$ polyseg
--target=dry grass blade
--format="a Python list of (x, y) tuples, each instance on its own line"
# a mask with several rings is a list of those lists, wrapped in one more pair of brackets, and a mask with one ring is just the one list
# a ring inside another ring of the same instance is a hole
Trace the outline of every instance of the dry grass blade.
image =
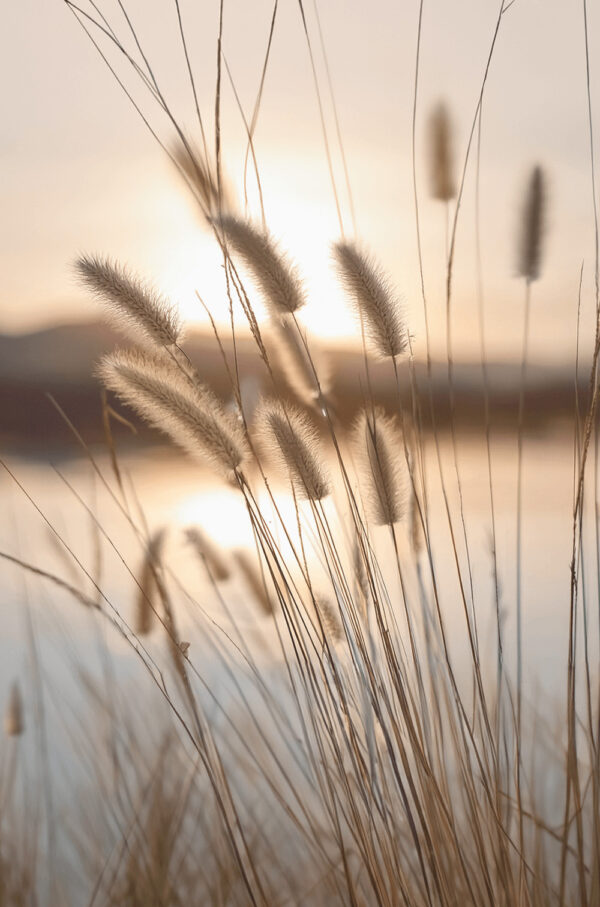
[(152, 535), (147, 546), (138, 581), (135, 623), (135, 630), (138, 635), (147, 635), (152, 628), (155, 611), (153, 600), (158, 589), (156, 578), (156, 571), (160, 569), (165, 537), (165, 530), (161, 528)]
[(378, 266), (352, 242), (339, 242), (332, 248), (341, 281), (352, 301), (358, 315), (364, 319), (367, 332), (377, 353), (383, 357), (394, 357), (405, 352), (408, 343), (407, 332), (401, 314), (401, 301), (394, 292), (388, 278)]
[(525, 202), (523, 207), (518, 254), (518, 275), (525, 277), (528, 282), (536, 280), (540, 275), (546, 194), (545, 179), (544, 172), (538, 164), (533, 170), (529, 179)]
[(151, 287), (129, 274), (126, 269), (107, 259), (93, 256), (83, 256), (77, 260), (75, 266), (77, 274), (85, 285), (105, 307), (111, 322), (135, 342), (161, 347), (172, 347), (178, 344), (181, 338), (182, 329), (177, 310)]
[(410, 497), (410, 539), (413, 552), (417, 557), (424, 548), (424, 536), (423, 527), (419, 510), (419, 503), (413, 488)]
[(377, 525), (392, 525), (403, 518), (405, 511), (405, 496), (400, 457), (402, 446), (398, 431), (392, 420), (379, 410), (371, 412), (362, 411), (358, 419), (355, 430), (355, 441), (358, 455), (362, 461), (364, 481), (368, 489), (367, 502), (371, 518)]
[(24, 712), (20, 688), (17, 682), (12, 684), (4, 717), (4, 727), (5, 735), (9, 737), (18, 736), (22, 735), (24, 731)]
[(176, 443), (193, 456), (209, 461), (214, 467), (228, 478), (239, 469), (247, 454), (247, 448), (243, 430), (234, 415), (227, 412), (223, 406), (205, 386), (193, 383), (178, 369), (165, 361), (134, 351), (119, 351), (105, 356), (101, 361), (98, 371), (105, 385), (136, 410), (151, 425), (169, 435)]
[(273, 400), (263, 404), (257, 419), (266, 443), (288, 471), (299, 496), (311, 500), (319, 500), (330, 494), (330, 483), (319, 450), (319, 442), (318, 435), (306, 416), (295, 407), (283, 406), (279, 400)]
[(272, 316), (276, 318), (295, 312), (305, 304), (305, 296), (303, 286), (296, 267), (290, 263), (286, 255), (279, 250), (275, 241), (271, 234), (248, 221), (231, 215), (220, 218), (219, 223), (229, 247), (239, 255), (251, 272), (262, 293), (265, 302)]
[(431, 195), (436, 200), (448, 201), (456, 196), (456, 185), (453, 170), (452, 127), (447, 105), (441, 100), (432, 112), (429, 122), (429, 148), (430, 182)]
[(223, 582), (229, 579), (231, 571), (223, 556), (211, 539), (198, 527), (188, 527), (185, 531), (185, 536), (188, 543), (194, 550), (198, 557), (202, 560), (213, 579), (218, 582)]

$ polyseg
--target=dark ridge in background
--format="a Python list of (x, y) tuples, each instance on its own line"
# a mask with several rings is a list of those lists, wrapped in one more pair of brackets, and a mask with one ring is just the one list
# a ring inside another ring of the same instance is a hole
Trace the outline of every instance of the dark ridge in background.
[[(0, 335), (0, 441), (3, 449), (41, 457), (49, 452), (74, 453), (78, 450), (74, 437), (46, 395), (51, 393), (90, 445), (104, 441), (100, 383), (94, 376), (94, 366), (102, 354), (123, 343), (117, 334), (103, 324), (88, 323), (60, 326), (21, 335)], [(526, 401), (527, 430), (541, 432), (558, 421), (573, 424), (576, 387), (572, 368), (530, 365)], [(356, 349), (326, 349), (332, 378), (331, 399), (336, 412), (343, 420), (351, 420), (363, 402), (366, 390), (363, 354)], [(480, 430), (484, 424), (484, 395), (481, 363), (457, 362), (454, 367), (455, 424), (461, 431)], [(520, 364), (490, 363), (488, 367), (491, 417), (494, 428), (511, 431), (516, 428), (520, 374)], [(184, 348), (205, 382), (225, 401), (231, 398), (229, 379), (213, 335), (196, 331), (187, 335)], [(272, 383), (251, 337), (241, 335), (236, 339), (240, 377), (256, 379), (267, 395)], [(397, 396), (390, 362), (369, 360), (371, 390), (375, 401), (390, 411), (397, 409)], [(437, 428), (448, 427), (450, 413), (447, 364), (434, 362), (432, 369), (431, 395)], [(160, 437), (119, 404), (114, 406), (137, 424), (138, 436), (114, 420), (112, 425), (115, 438), (122, 444), (146, 444), (156, 442)], [(425, 427), (431, 428), (430, 404), (426, 365), (416, 361), (415, 374)], [(410, 373), (406, 360), (399, 367), (403, 401), (409, 406)], [(581, 366), (579, 382), (580, 407), (584, 405), (588, 394), (587, 371)], [(224, 337), (222, 342), (229, 360), (233, 364), (232, 339)], [(279, 388), (286, 383), (273, 355), (272, 362)]]

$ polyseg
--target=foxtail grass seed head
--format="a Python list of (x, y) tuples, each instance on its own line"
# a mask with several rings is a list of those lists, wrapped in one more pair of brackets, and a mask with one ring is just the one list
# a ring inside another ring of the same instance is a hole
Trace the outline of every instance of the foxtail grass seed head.
[(456, 187), (454, 175), (454, 163), (451, 119), (446, 104), (442, 101), (436, 105), (431, 114), (429, 122), (429, 154), (430, 176), (430, 190), (433, 198), (443, 201), (448, 201), (456, 196)]
[(22, 699), (18, 683), (15, 682), (11, 687), (4, 717), (4, 729), (5, 735), (9, 737), (22, 735), (24, 731), (24, 713)]
[(405, 512), (405, 492), (401, 465), (402, 459), (402, 442), (401, 437), (393, 421), (380, 410), (363, 411), (358, 418), (355, 429), (355, 442), (358, 456), (361, 462), (364, 482), (367, 489), (367, 505), (370, 516), (376, 525), (391, 525), (401, 520)]
[(315, 596), (315, 603), (318, 613), (323, 636), (322, 643), (326, 641), (331, 644), (339, 642), (343, 639), (344, 633), (342, 623), (337, 608), (329, 598), (322, 596)]
[(362, 553), (358, 542), (355, 538), (353, 546), (353, 566), (362, 617), (366, 620), (370, 589), (369, 586), (369, 580)]
[(139, 344), (170, 348), (179, 343), (182, 332), (181, 323), (176, 309), (151, 287), (129, 274), (127, 270), (108, 259), (92, 256), (82, 256), (75, 264), (76, 272), (83, 283), (104, 306), (110, 320), (116, 328)]
[(221, 217), (218, 223), (225, 237), (228, 247), (241, 257), (260, 289), (271, 316), (276, 318), (295, 312), (305, 304), (305, 293), (297, 268), (291, 263), (286, 255), (280, 251), (276, 242), (270, 233), (246, 220), (229, 215)]
[(288, 470), (292, 482), (299, 496), (311, 500), (320, 500), (330, 493), (330, 484), (319, 448), (320, 444), (317, 433), (308, 419), (300, 410), (291, 406), (284, 407), (278, 400), (264, 402), (259, 412), (258, 422), (267, 445), (283, 466)]
[(275, 611), (274, 603), (265, 586), (265, 583), (255, 560), (245, 550), (237, 549), (233, 553), (236, 565), (242, 575), (254, 597), (265, 614), (269, 616), (273, 615)]
[(208, 217), (218, 216), (219, 211), (228, 212), (234, 209), (233, 196), (228, 182), (221, 176), (220, 192), (214, 166), (207, 163), (198, 149), (188, 142), (179, 141), (172, 149), (172, 153), (175, 163), (179, 167)]
[(154, 600), (157, 590), (156, 571), (160, 570), (162, 553), (165, 539), (165, 531), (162, 527), (152, 535), (148, 543), (139, 575), (135, 619), (135, 632), (139, 635), (147, 635), (152, 628), (155, 614)]
[(537, 165), (533, 169), (529, 178), (526, 196), (522, 211), (518, 252), (518, 274), (526, 279), (529, 283), (539, 278), (542, 256), (542, 246), (546, 201), (546, 179), (541, 166)]
[(328, 371), (322, 355), (314, 342), (310, 343), (309, 353), (298, 326), (291, 317), (283, 317), (273, 321), (274, 337), (277, 343), (277, 358), (288, 382), (300, 399), (305, 403), (313, 405), (329, 393), (330, 387)]
[(141, 415), (149, 424), (170, 436), (173, 441), (193, 456), (207, 462), (228, 479), (240, 468), (247, 454), (247, 447), (243, 430), (235, 416), (229, 412), (205, 386), (194, 382), (168, 361), (137, 351), (117, 351), (101, 359), (98, 372), (105, 385)]
[(340, 279), (352, 302), (358, 316), (364, 318), (365, 328), (375, 350), (382, 357), (394, 357), (406, 351), (408, 339), (401, 313), (401, 301), (393, 290), (389, 280), (379, 266), (351, 242), (339, 242), (332, 248)]
[(188, 543), (203, 562), (213, 579), (217, 582), (223, 582), (229, 579), (231, 571), (222, 554), (217, 547), (207, 535), (198, 527), (188, 527), (185, 531), (185, 536)]

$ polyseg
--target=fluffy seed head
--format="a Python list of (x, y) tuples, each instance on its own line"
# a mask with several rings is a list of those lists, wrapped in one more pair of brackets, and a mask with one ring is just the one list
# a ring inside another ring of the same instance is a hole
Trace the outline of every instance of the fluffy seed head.
[(541, 265), (546, 193), (544, 172), (538, 164), (533, 169), (529, 179), (525, 201), (523, 206), (518, 255), (518, 273), (530, 283), (539, 277)]
[(364, 480), (368, 490), (367, 502), (371, 518), (377, 525), (392, 525), (403, 518), (405, 509), (404, 485), (401, 468), (402, 442), (394, 422), (381, 411), (376, 409), (375, 411), (363, 411), (358, 418), (355, 430), (355, 441), (358, 454), (363, 466)]
[(367, 255), (358, 249), (354, 243), (340, 242), (333, 246), (333, 252), (341, 281), (350, 297), (358, 315), (364, 318), (366, 330), (377, 353), (383, 357), (394, 357), (404, 352), (407, 346), (407, 332), (402, 320), (400, 300), (395, 294), (386, 275)]
[(344, 635), (343, 627), (337, 607), (330, 599), (323, 596), (315, 596), (315, 602), (316, 608), (319, 616), (322, 629), (323, 642), (335, 643), (341, 641)]
[(227, 580), (230, 575), (230, 570), (221, 553), (209, 537), (198, 527), (188, 527), (185, 531), (186, 540), (193, 549), (197, 555), (205, 564), (207, 569), (216, 582), (222, 582)]
[(222, 230), (228, 245), (232, 249), (242, 258), (262, 292), (264, 300), (272, 316), (277, 317), (297, 311), (305, 302), (304, 290), (296, 267), (292, 265), (286, 255), (279, 250), (275, 241), (271, 234), (247, 221), (232, 215), (220, 217), (218, 224)]
[(135, 630), (138, 635), (145, 635), (149, 633), (153, 625), (155, 610), (153, 606), (153, 601), (157, 592), (156, 571), (160, 569), (160, 563), (165, 536), (165, 531), (162, 527), (150, 537), (144, 556), (138, 580), (139, 587), (137, 596), (135, 620)]
[[(178, 142), (172, 149), (173, 158), (182, 171), (201, 203), (205, 213), (210, 217), (217, 215), (219, 211), (219, 188), (214, 166), (206, 163), (201, 153), (189, 143)], [(221, 190), (220, 207), (222, 211), (232, 210), (234, 206), (231, 191), (226, 181), (221, 178)]]
[(456, 188), (453, 171), (454, 167), (452, 141), (452, 129), (450, 117), (446, 104), (440, 101), (432, 112), (429, 121), (429, 154), (431, 195), (435, 199), (447, 201), (453, 198), (456, 194)]
[(298, 494), (302, 497), (311, 500), (319, 500), (330, 494), (330, 484), (320, 456), (318, 435), (306, 416), (295, 407), (285, 407), (278, 401), (270, 401), (263, 404), (260, 411), (259, 421), (265, 441), (275, 455), (288, 471)]
[(365, 566), (362, 553), (356, 538), (353, 545), (353, 565), (360, 608), (363, 619), (367, 620), (367, 611), (370, 591), (369, 580)]
[[(299, 329), (294, 320), (286, 316), (273, 321), (274, 335), (278, 344), (277, 350), (278, 360), (291, 386), (302, 401), (312, 405), (329, 392), (330, 388), (326, 364), (313, 342), (310, 346), (310, 359), (304, 344), (303, 339), (299, 334)], [(315, 370), (318, 377), (318, 383), (315, 377)]]
[(6, 736), (20, 736), (24, 731), (24, 721), (22, 700), (19, 685), (15, 682), (11, 688), (4, 718), (4, 729)]
[(77, 260), (75, 266), (77, 274), (84, 284), (104, 306), (111, 322), (136, 343), (164, 347), (170, 347), (178, 343), (181, 338), (182, 329), (177, 310), (151, 287), (129, 274), (127, 270), (108, 259), (92, 256), (83, 256)]
[(223, 406), (207, 388), (197, 382), (166, 360), (136, 351), (117, 351), (101, 359), (98, 372), (105, 385), (136, 410), (149, 424), (170, 436), (173, 441), (193, 456), (210, 462), (214, 467), (228, 478), (240, 467), (247, 453), (247, 448), (243, 430), (235, 416), (227, 412)]

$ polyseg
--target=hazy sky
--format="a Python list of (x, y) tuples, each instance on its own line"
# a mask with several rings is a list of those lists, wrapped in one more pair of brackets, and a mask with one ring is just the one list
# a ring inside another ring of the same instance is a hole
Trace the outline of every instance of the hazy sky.
[[(4, 90), (1, 125), (0, 330), (23, 330), (58, 321), (96, 317), (96, 309), (72, 279), (71, 261), (82, 250), (107, 254), (129, 264), (179, 301), (187, 317), (202, 320), (194, 289), (198, 290), (220, 320), (226, 316), (219, 255), (167, 159), (147, 131), (72, 14), (61, 0), (21, 0), (2, 5), (0, 37), (0, 73)], [(481, 234), (488, 343), (492, 356), (518, 356), (523, 304), (523, 284), (515, 278), (515, 238), (524, 182), (533, 163), (543, 163), (551, 183), (544, 273), (533, 292), (532, 347), (536, 359), (569, 357), (575, 336), (579, 271), (584, 260), (584, 337), (589, 346), (592, 329), (593, 239), (582, 3), (575, 0), (517, 0), (503, 17), (484, 102), (481, 150)], [(406, 313), (419, 347), (424, 334), (417, 265), (411, 163), (411, 125), (418, 0), (320, 0), (319, 9), (361, 238), (383, 262), (405, 298)], [(304, 317), (311, 328), (329, 336), (349, 336), (354, 325), (331, 273), (329, 244), (339, 233), (307, 47), (297, 0), (280, 0), (272, 53), (256, 135), (256, 148), (269, 224), (303, 269), (312, 298)], [(434, 341), (442, 345), (445, 327), (443, 298), (445, 209), (427, 197), (426, 114), (438, 97), (447, 100), (455, 122), (457, 162), (463, 160), (498, 8), (496, 0), (425, 0), (417, 136), (417, 166), (426, 281)], [(176, 7), (171, 0), (125, 0), (168, 103), (193, 138), (198, 134), (177, 28)], [(274, 0), (225, 0), (223, 47), (245, 114), (250, 117), (258, 87)], [(457, 348), (462, 356), (478, 356), (473, 155), (468, 174), (457, 245), (454, 319)], [(218, 0), (180, 0), (201, 107), (210, 136), (213, 128)], [(223, 161), (232, 184), (241, 193), (245, 139), (243, 123), (225, 72), (223, 86)], [(353, 230), (312, 0), (304, 0), (346, 230)], [(600, 136), (600, 4), (591, 2), (589, 14), (593, 111)], [(137, 86), (133, 91), (162, 137), (170, 143), (174, 133)], [(127, 27), (113, 0), (98, 3), (122, 37)], [(256, 184), (250, 171), (249, 212), (258, 214)], [(137, 85), (130, 72), (117, 61), (129, 87)]]

